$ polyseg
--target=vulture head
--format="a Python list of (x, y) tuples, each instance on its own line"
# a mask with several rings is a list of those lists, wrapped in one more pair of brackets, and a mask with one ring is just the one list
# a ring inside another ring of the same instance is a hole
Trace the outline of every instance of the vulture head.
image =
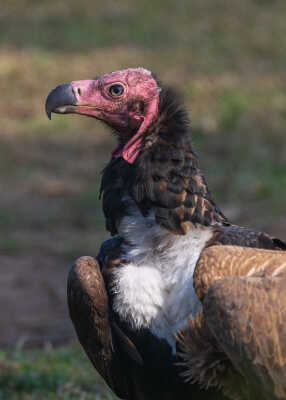
[(138, 153), (138, 148), (142, 140), (142, 136), (158, 115), (159, 97), (160, 89), (151, 72), (142, 68), (130, 68), (125, 70), (113, 72), (93, 80), (74, 81), (70, 83), (65, 83), (58, 86), (50, 92), (46, 102), (46, 111), (49, 118), (51, 118), (51, 112), (63, 114), (70, 113), (75, 113), (93, 117), (104, 122), (112, 128), (118, 136), (118, 143), (113, 152), (114, 157), (122, 156), (127, 161), (131, 163), (135, 160)]

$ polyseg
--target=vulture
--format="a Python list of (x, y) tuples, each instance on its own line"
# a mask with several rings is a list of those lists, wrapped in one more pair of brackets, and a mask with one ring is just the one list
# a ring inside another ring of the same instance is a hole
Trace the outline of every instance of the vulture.
[(107, 124), (116, 136), (117, 143), (103, 172), (100, 193), (102, 197), (106, 226), (112, 237), (103, 243), (97, 258), (86, 256), (77, 259), (69, 274), (67, 288), (69, 311), (79, 340), (92, 363), (118, 397), (126, 400), (223, 399), (286, 399), (286, 243), (265, 233), (232, 224), (215, 203), (210, 192), (193, 148), (188, 117), (179, 96), (171, 89), (162, 85), (151, 72), (143, 68), (129, 68), (88, 80), (61, 84), (51, 91), (46, 100), (46, 111), (49, 118), (52, 112), (61, 114), (74, 113), (90, 116)]

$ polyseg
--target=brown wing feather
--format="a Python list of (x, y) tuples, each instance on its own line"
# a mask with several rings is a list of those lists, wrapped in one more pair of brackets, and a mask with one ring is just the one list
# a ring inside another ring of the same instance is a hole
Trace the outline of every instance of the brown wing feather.
[(235, 369), (243, 376), (251, 399), (277, 399), (286, 398), (286, 306), (286, 276), (256, 278), (254, 277), (244, 278), (235, 277), (222, 279), (213, 284), (206, 296), (203, 304), (204, 314), (208, 326), (219, 346), (227, 355)]
[[(192, 322), (191, 327), (185, 335), (183, 345), (186, 363), (189, 369), (186, 374), (190, 380), (199, 382), (204, 386), (223, 386), (226, 394), (233, 398), (270, 399), (286, 398), (286, 262), (286, 256), (285, 252), (228, 246), (213, 246), (204, 251), (199, 261), (195, 272), (194, 283), (196, 291), (203, 303), (203, 312)], [(210, 359), (215, 366), (215, 376), (206, 363)], [(197, 344), (200, 337), (200, 345)], [(190, 358), (196, 361), (190, 362)]]
[(239, 276), (243, 277), (247, 276), (266, 275), (270, 276), (283, 273), (286, 269), (286, 255), (285, 251), (269, 250), (236, 246), (226, 246), (212, 246), (204, 250), (197, 264), (194, 274), (194, 286), (199, 299), (203, 300), (210, 287), (216, 280), (228, 277)]
[(128, 384), (127, 379), (120, 367), (120, 362), (116, 353), (113, 348), (113, 340), (110, 319), (107, 293), (98, 262), (93, 257), (81, 257), (75, 263), (71, 269), (68, 278), (68, 286), (67, 291), (70, 316), (72, 320), (80, 342), (94, 366), (111, 388), (119, 397), (128, 398), (127, 391)]

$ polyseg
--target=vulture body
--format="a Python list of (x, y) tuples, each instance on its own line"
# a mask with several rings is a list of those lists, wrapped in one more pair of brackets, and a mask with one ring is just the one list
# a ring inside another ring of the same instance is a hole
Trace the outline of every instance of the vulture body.
[(267, 234), (231, 224), (213, 201), (192, 146), (187, 115), (176, 94), (160, 85), (150, 72), (142, 68), (130, 69), (105, 75), (97, 79), (60, 85), (49, 94), (46, 104), (46, 113), (78, 113), (100, 119), (110, 126), (118, 137), (118, 143), (103, 173), (101, 191), (107, 230), (114, 236), (103, 244), (97, 259), (82, 256), (72, 268), (68, 280), (68, 299), (70, 314), (80, 341), (91, 361), (115, 393), (123, 399), (221, 399), (225, 397), (236, 399), (270, 399), (286, 398), (286, 330), (284, 322), (286, 315), (286, 252), (286, 243)]

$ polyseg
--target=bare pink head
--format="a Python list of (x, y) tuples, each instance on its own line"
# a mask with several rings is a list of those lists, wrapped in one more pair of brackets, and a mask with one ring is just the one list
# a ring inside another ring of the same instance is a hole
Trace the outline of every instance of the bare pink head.
[(92, 80), (74, 81), (69, 84), (63, 84), (54, 89), (49, 95), (46, 102), (46, 111), (50, 117), (51, 112), (62, 113), (77, 113), (93, 117), (103, 121), (113, 128), (118, 134), (118, 143), (113, 152), (113, 156), (117, 157), (121, 156), (130, 163), (134, 162), (139, 152), (139, 146), (142, 140), (144, 133), (156, 118), (158, 114), (159, 96), (160, 89), (156, 81), (150, 72), (142, 68), (131, 68), (119, 71), (104, 75), (98, 79)]

